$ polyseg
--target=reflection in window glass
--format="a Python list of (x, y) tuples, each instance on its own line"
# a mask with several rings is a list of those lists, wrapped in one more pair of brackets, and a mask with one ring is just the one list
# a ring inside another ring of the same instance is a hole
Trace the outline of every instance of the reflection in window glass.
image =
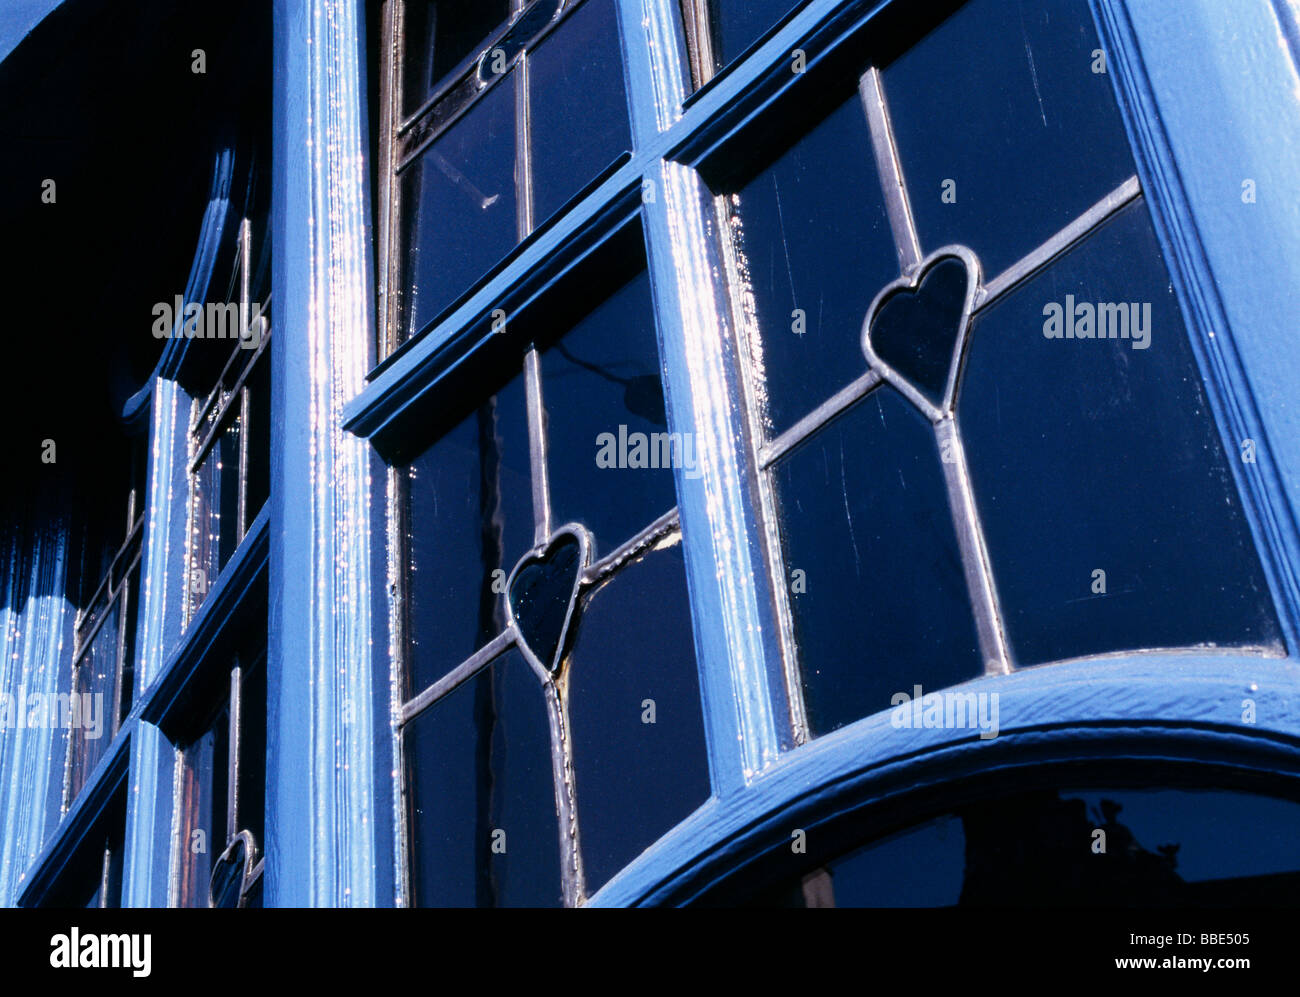
[(631, 149), (631, 136), (620, 54), (615, 5), (604, 0), (590, 0), (575, 11), (529, 58), (530, 121), (533, 216), (535, 228), (541, 225), (624, 152)]
[(408, 782), (413, 841), (412, 870), (414, 899), (420, 906), (558, 906), (561, 898), (559, 836), (548, 724), (542, 685), (522, 657), (512, 651), (408, 724), (403, 735), (411, 773)]
[(764, 394), (773, 434), (788, 428), (865, 368), (859, 343), (862, 320), (877, 290), (898, 275), (898, 260), (875, 171), (865, 117), (859, 97), (852, 92), (825, 120), (738, 191), (733, 227), (741, 276), (752, 295), (759, 340), (751, 345), (754, 372)]
[(468, 113), (451, 127), (400, 174), (403, 239), (406, 254), (402, 328), (412, 335), (434, 319), (517, 244), (518, 228), (515, 181), (516, 146), (515, 88), (512, 76), (495, 83)]
[(214, 863), (224, 850), (227, 830), (227, 785), (229, 761), (229, 709), (223, 704), (205, 731), (182, 750), (182, 771), (178, 798), (186, 829), (176, 844), (176, 873), (177, 905), (187, 907), (207, 907), (209, 886)]
[[(557, 299), (549, 310), (527, 312), (517, 320), (524, 368), (473, 412), (444, 418), (450, 426), (410, 467), (406, 620), (409, 648), (402, 734), (411, 811), (410, 862), (414, 903), (452, 906), (579, 903), (709, 797), (710, 787), (688, 591), (675, 512), (675, 473), (698, 474), (691, 433), (669, 434), (651, 292), (643, 261), (611, 256), (582, 300)], [(474, 675), (450, 691), (436, 683), (461, 665)], [(558, 837), (557, 815), (563, 809), (575, 832)], [(510, 844), (493, 848), (498, 831)], [(573, 771), (556, 785), (555, 771)], [(535, 388), (540, 406), (526, 404)]]
[[(1293, 906), (1300, 881), (1300, 853), (1294, 833), (1300, 825), (1300, 805), (1291, 800), (1223, 790), (1112, 789), (1037, 791), (978, 803), (827, 861), (815, 871), (755, 895), (750, 902), (760, 906), (923, 907), (940, 906), (1075, 907), (1101, 906), (1220, 907), (1257, 904)], [(1095, 848), (1104, 839), (1105, 851)]]
[(584, 612), (569, 667), (568, 691), (582, 851), (589, 894), (707, 799), (710, 786), (685, 572), (679, 536), (669, 545), (653, 551), (594, 592)]
[(403, 80), (403, 110), (406, 115), (414, 113), (435, 91), (440, 83), (459, 67), (480, 52), (491, 35), (510, 18), (511, 0), (405, 0)]
[[(1134, 167), (1108, 73), (1094, 72), (1095, 51), (1100, 49), (1087, 0), (1063, 0), (1050, 4), (1009, 3), (1004, 0), (972, 0), (884, 70), (883, 84), (920, 242), (927, 252), (951, 243), (965, 243), (977, 252), (989, 277), (1002, 271), (1133, 175)], [(955, 200), (942, 197), (947, 180), (954, 181)]]
[[(720, 69), (731, 63), (786, 15), (803, 4), (804, 0), (706, 0), (715, 68)], [(694, 0), (682, 0), (686, 4), (700, 5)]]
[(595, 536), (600, 550), (608, 551), (641, 530), (676, 505), (673, 464), (698, 466), (690, 433), (669, 438), (649, 280), (644, 269), (578, 322), (561, 340), (545, 350), (541, 356), (543, 396), (547, 410), (548, 462), (554, 522), (583, 522)]
[[(190, 485), (190, 530), (188, 568), (184, 579), (187, 619), (193, 619), (270, 495), (270, 311), (264, 294), (269, 243), (262, 233), (265, 225), (246, 218), (240, 224), (229, 293), (206, 304), (207, 315), (226, 315), (229, 337), (203, 342), (221, 352), (200, 361), (220, 363), (193, 402), (189, 435)], [(253, 251), (255, 243), (261, 248), (261, 263)]]
[(505, 623), (499, 583), (534, 542), (528, 431), (522, 378), (518, 375), (411, 463), (409, 484), (410, 568), (408, 579), (411, 693), (422, 690), (500, 633)]
[(126, 803), (124, 793), (119, 790), (59, 875), (58, 879), (41, 906), (64, 908), (120, 908), (122, 904), (122, 883), (124, 863), (124, 836), (126, 817)]
[(75, 624), (71, 685), (68, 716), (50, 718), (69, 728), (64, 807), (70, 806), (111, 744), (132, 703), (140, 568), (143, 546), (147, 469), (147, 436), (134, 438), (124, 476), (124, 502), (109, 504), (106, 521), (87, 527), (77, 583), (79, 608)]
[[(974, 328), (960, 396), (959, 421), (1010, 641), (1020, 665), (1088, 654), (1139, 648), (1251, 645), (1282, 651), (1278, 622), (1144, 203), (1130, 206), (1055, 265), (980, 316)], [(1047, 338), (1053, 305), (1061, 312), (1060, 333), (1065, 336), (1065, 306), (1076, 312), (1080, 332), (1085, 322), (1127, 325), (1130, 338)]]
[[(251, 906), (246, 895), (240, 900), (247, 870), (254, 870), (260, 884), (261, 871), (256, 871), (264, 840), (266, 756), (266, 670), (260, 635), (254, 636), (256, 648), (220, 676), (223, 693), (206, 725), (181, 748), (181, 766), (177, 791), (179, 825), (174, 840), (173, 864), (174, 904), (187, 907), (229, 906)], [(219, 862), (235, 842), (239, 842), (224, 863)]]
[[(545, 0), (524, 8), (491, 52), (500, 62), (485, 63), (476, 76), (444, 93), (395, 136), (399, 227), (397, 340), (412, 337), (448, 311), (524, 239), (538, 229), (631, 148), (631, 136), (615, 5), (605, 0), (560, 6), (557, 0)], [(495, 19), (495, 14), (485, 10), (479, 26)], [(479, 91), (479, 76), (485, 77), (486, 88)], [(424, 73), (422, 62), (411, 71)]]
[(199, 461), (192, 477), (193, 501), (191, 516), (191, 583), (188, 587), (191, 617), (205, 600), (206, 595), (233, 554), (241, 537), (239, 522), (241, 428), (237, 402), (227, 414), (223, 428), (216, 425), (216, 407), (196, 434), (201, 437), (212, 434), (211, 442)]
[(882, 387), (819, 432), (776, 465), (774, 479), (780, 504), (786, 572), (803, 571), (804, 584), (791, 600), (810, 727), (819, 735), (890, 706), (890, 696), (921, 684), (928, 692), (975, 677), (982, 672), (972, 614), (933, 431), (915, 409), (893, 390)]

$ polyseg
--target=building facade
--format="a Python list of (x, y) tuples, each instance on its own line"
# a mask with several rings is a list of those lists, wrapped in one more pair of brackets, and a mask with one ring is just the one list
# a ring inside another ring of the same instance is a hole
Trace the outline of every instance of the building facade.
[(1293, 399), (1300, 396), (1300, 11), (1288, 0), (475, 0), (250, 0), (198, 12), (69, 0), (36, 18), (0, 66), (7, 101), (6, 212), (24, 254), (8, 275), (15, 312), (20, 367), (0, 606), (0, 901), (23, 906), (1024, 905), (1293, 903), (1300, 885), (1299, 438)]

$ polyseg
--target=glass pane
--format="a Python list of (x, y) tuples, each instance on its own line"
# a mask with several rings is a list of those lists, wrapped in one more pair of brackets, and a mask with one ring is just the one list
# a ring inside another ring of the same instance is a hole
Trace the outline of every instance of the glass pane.
[[(1295, 844), (1295, 829), (1300, 826), (1300, 803), (1230, 790), (1119, 789), (1032, 791), (983, 802), (872, 843), (826, 863), (831, 886), (822, 885), (822, 896), (838, 907), (982, 906), (1035, 907), (1090, 906), (1224, 907), (1238, 905), (1292, 905), (1300, 878), (1300, 853)], [(803, 906), (807, 891), (790, 882), (752, 898), (757, 905)]]
[[(970, 245), (981, 258), (987, 278), (1004, 270), (1133, 174), (1134, 167), (1108, 73), (1093, 72), (1094, 52), (1101, 49), (1087, 0), (1063, 0), (1049, 5), (972, 0), (884, 70), (883, 84), (921, 244), (926, 253), (953, 242)], [(945, 200), (945, 180), (956, 184)]]
[[(117, 683), (118, 703), (116, 716), (111, 716), (111, 702), (106, 698), (105, 729), (108, 734), (114, 734), (129, 713), (133, 700), (133, 690), (136, 643), (136, 621), (138, 613), (140, 586), (140, 568), (138, 564), (126, 577), (121, 597), (122, 601), (121, 618), (129, 621), (122, 636), (122, 648), (120, 658), (120, 679)], [(125, 558), (133, 558), (141, 545), (137, 542), (132, 544)]]
[(918, 389), (937, 406), (941, 406), (951, 368), (970, 278), (965, 263), (953, 256), (938, 261), (926, 271), (917, 289), (896, 292), (882, 303), (873, 319), (870, 334), (871, 346), (877, 356)]
[[(976, 319), (959, 399), (959, 420), (1010, 643), (1021, 665), (1121, 649), (1258, 644), (1282, 651), (1278, 623), (1145, 205), (1138, 202), (1057, 263)], [(1130, 338), (1077, 338), (1077, 332), (1096, 333), (1102, 324)], [(1047, 338), (1055, 315), (1062, 338)]]
[(68, 730), (71, 744), (70, 800), (74, 800), (97, 763), (104, 755), (116, 730), (114, 719), (115, 690), (118, 672), (120, 632), (123, 606), (121, 596), (99, 614), (107, 617), (74, 671), (73, 687), (77, 698), (45, 707), (56, 711), (54, 716), (46, 717), (45, 722)]
[(268, 346), (247, 381), (250, 398), (248, 436), (248, 463), (246, 504), (247, 526), (256, 518), (269, 496), (270, 484), (271, 416), (271, 393), (270, 389), (271, 359)]
[(616, 872), (703, 803), (711, 793), (685, 570), (679, 541), (656, 550), (626, 568), (593, 594), (581, 618), (576, 645), (569, 659), (568, 686), (580, 834), (588, 894), (593, 893)]
[[(193, 499), (190, 575), (188, 581), (189, 615), (192, 619), (237, 547), (240, 538), (239, 505), (240, 443), (239, 403), (237, 397), (225, 418), (227, 423), (219, 432), (192, 477)], [(209, 420), (199, 431), (200, 436), (206, 434), (213, 423)]]
[(518, 377), (444, 435), (410, 465), (409, 504), (410, 537), (409, 608), (411, 679), (410, 694), (422, 690), (496, 636), (505, 626), (502, 594), (505, 581), (518, 560), (533, 544), (534, 532), (525, 395), (522, 378)]
[(596, 537), (598, 549), (608, 551), (675, 506), (674, 463), (694, 474), (698, 464), (692, 435), (668, 436), (649, 277), (642, 271), (576, 324), (560, 341), (544, 351), (541, 358), (543, 397), (547, 414), (550, 490), (554, 522), (576, 521), (586, 525)]
[(531, 159), (534, 225), (542, 224), (624, 152), (632, 148), (615, 7), (606, 0), (590, 0), (573, 13), (529, 57)]
[(886, 283), (898, 277), (898, 260), (874, 167), (864, 111), (854, 93), (801, 140), (739, 190), (733, 232), (741, 274), (751, 292), (760, 339), (750, 347), (755, 380), (766, 397), (767, 414), (774, 434), (786, 429), (865, 370), (860, 341), (862, 323), (873, 297)]
[(570, 616), (582, 569), (580, 541), (572, 534), (561, 535), (548, 545), (542, 557), (529, 559), (522, 562), (510, 585), (508, 595), (518, 639), (529, 649), (540, 664), (553, 674), (559, 669), (561, 649), (570, 623)]
[(718, 68), (724, 67), (745, 51), (789, 12), (802, 5), (803, 0), (709, 0), (709, 6), (715, 62)]
[(512, 651), (405, 726), (403, 737), (409, 773), (414, 896), (419, 906), (559, 906), (561, 899), (559, 837), (546, 704), (540, 681), (519, 655)]
[(120, 832), (110, 841), (105, 861), (104, 886), (101, 892), (101, 906), (105, 908), (120, 908), (122, 895), (122, 877), (124, 861), (124, 852)]
[(982, 669), (972, 615), (933, 429), (914, 407), (891, 389), (881, 387), (779, 462), (773, 474), (782, 517), (786, 574), (794, 581), (790, 600), (801, 657), (805, 701), (813, 733), (822, 734), (890, 706), (890, 698), (899, 691), (910, 695), (919, 683), (927, 693), (978, 676)]
[(182, 750), (183, 764), (178, 792), (181, 833), (176, 840), (176, 879), (180, 907), (207, 907), (209, 900), (209, 882), (215, 863), (227, 846), (227, 805), (229, 712), (224, 705), (204, 733)]
[(223, 909), (236, 909), (239, 902), (247, 856), (247, 849), (243, 838), (238, 838), (216, 861), (209, 889), (212, 907)]
[(411, 336), (435, 319), (514, 247), (518, 240), (515, 185), (516, 125), (513, 72), (489, 89), (467, 114), (448, 129), (401, 174), (401, 222), (406, 253), (402, 328)]
[(242, 677), (240, 749), (238, 776), (239, 800), (238, 807), (239, 829), (251, 831), (258, 850), (265, 848), (264, 833), (266, 749), (266, 674), (265, 659), (250, 667), (246, 666)]
[(490, 36), (510, 18), (511, 0), (408, 0), (405, 4), (403, 83), (403, 114), (409, 115), (415, 112), (453, 71), (481, 52)]

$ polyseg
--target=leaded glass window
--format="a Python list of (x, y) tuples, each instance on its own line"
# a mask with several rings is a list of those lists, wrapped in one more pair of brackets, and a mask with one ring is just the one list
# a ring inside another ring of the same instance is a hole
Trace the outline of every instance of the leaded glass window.
[(220, 676), (224, 684), (215, 697), (207, 699), (206, 718), (178, 752), (178, 833), (173, 842), (173, 903), (178, 906), (232, 908), (261, 907), (266, 771), (266, 653), (260, 642), (250, 642), (234, 656), (234, 663)]
[(807, 0), (680, 0), (691, 59), (691, 74), (696, 86), (702, 86), (755, 45), (773, 29), (804, 4)]
[[(189, 465), (191, 486), (189, 566), (186, 578), (187, 618), (193, 618), (269, 496), (270, 466), (270, 346), (269, 243), (248, 218), (239, 227), (236, 254), (223, 300), (209, 303), (202, 311), (204, 339), (194, 348), (219, 351), (220, 366), (206, 395), (194, 400), (189, 433)], [(212, 318), (220, 314), (226, 322), (214, 329)]]
[(615, 6), (610, 0), (514, 0), (510, 3), (419, 2), (392, 0), (388, 8), (388, 28), (403, 81), (390, 89), (384, 116), (387, 156), (382, 188), (387, 303), (381, 311), (387, 330), (381, 351), (386, 354), (442, 317), (525, 241), (620, 162), (632, 146)]
[(889, 706), (892, 694), (1068, 658), (1147, 649), (1220, 648), (1265, 655), (1283, 654), (1278, 621), (1126, 140), (1085, 1), (1067, 0), (1047, 12), (973, 0), (904, 51), (863, 69), (854, 92), (825, 88), (812, 127), (773, 151), (769, 134), (752, 168), (711, 176), (728, 230), (725, 240), (761, 440), (757, 458), (781, 525), (780, 566), (791, 617), (808, 733), (821, 734)]
[(65, 812), (76, 798), (130, 711), (133, 692), (140, 568), (143, 544), (147, 475), (147, 435), (136, 436), (131, 442), (125, 496), (118, 508), (125, 516), (115, 524), (109, 523), (105, 534), (93, 533), (87, 537), (82, 568), (82, 603), (75, 620), (71, 694), (66, 703), (67, 715), (47, 718), (69, 729), (64, 799)]
[(409, 552), (401, 626), (406, 633), (408, 698), (402, 709), (413, 901), (423, 905), (576, 905), (705, 800), (710, 791), (689, 604), (673, 473), (696, 473), (690, 438), (668, 432), (648, 277), (642, 268), (613, 275), (595, 307), (558, 323), (553, 312), (535, 320), (521, 349), (494, 369), (491, 395), (447, 410), (428, 443), (401, 474)]
[(1289, 829), (1300, 823), (1300, 804), (1291, 799), (1229, 789), (1103, 786), (1034, 789), (1010, 795), (995, 795), (885, 835), (855, 849), (821, 859), (819, 867), (751, 894), (749, 904), (762, 907), (1158, 907), (1290, 906), (1300, 875), (1300, 857)]

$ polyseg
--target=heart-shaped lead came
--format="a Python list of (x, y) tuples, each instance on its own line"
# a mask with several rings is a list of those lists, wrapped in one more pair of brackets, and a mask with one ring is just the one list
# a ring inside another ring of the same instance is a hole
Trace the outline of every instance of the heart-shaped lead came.
[(588, 546), (584, 536), (574, 528), (565, 528), (555, 533), (544, 547), (525, 555), (512, 572), (507, 595), (509, 612), (523, 652), (539, 666), (553, 674), (558, 671), (575, 613), (582, 570), (586, 566)]
[(906, 279), (891, 284), (873, 302), (863, 346), (869, 362), (881, 361), (940, 410), (946, 406), (953, 381), (953, 368), (959, 356), (958, 344), (964, 336), (977, 277), (974, 261), (941, 252), (925, 264), (915, 284)]

